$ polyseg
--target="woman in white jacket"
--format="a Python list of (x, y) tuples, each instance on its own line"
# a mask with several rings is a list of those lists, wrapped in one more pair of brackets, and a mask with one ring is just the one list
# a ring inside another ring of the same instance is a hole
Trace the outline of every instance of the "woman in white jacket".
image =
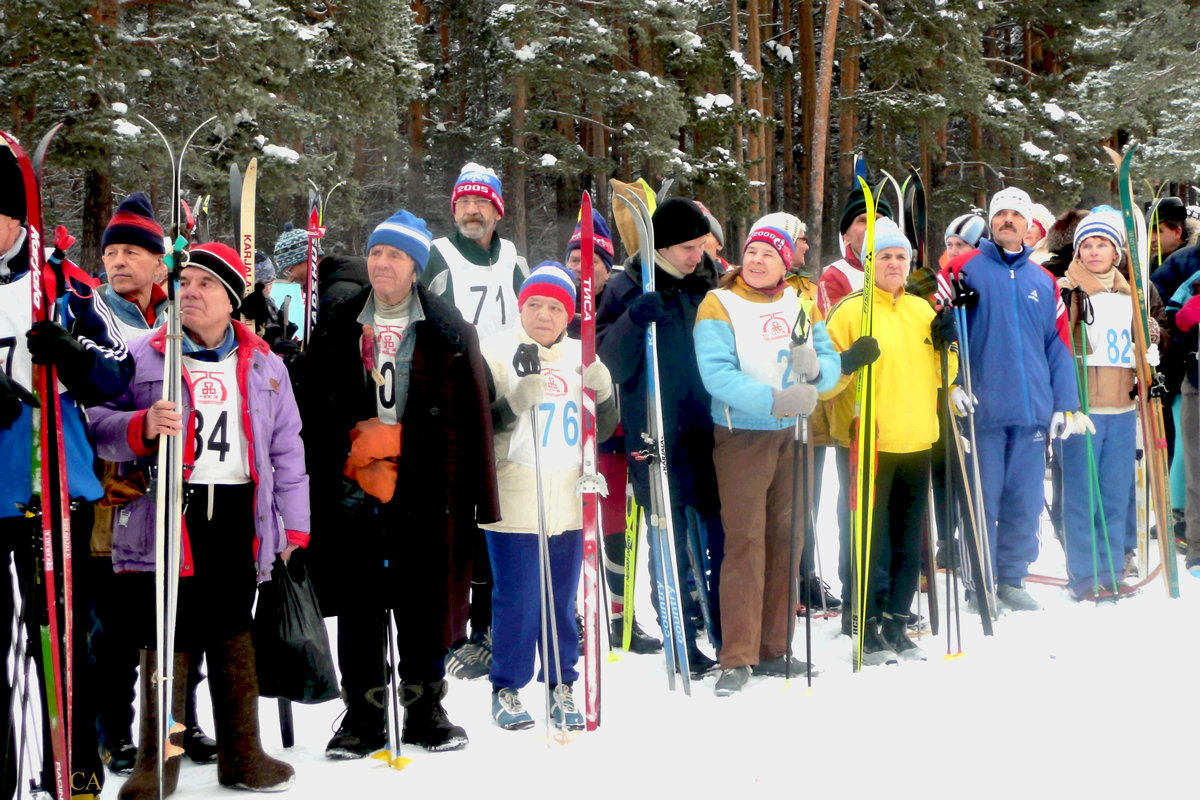
[[(547, 666), (546, 653), (542, 654), (543, 676), (554, 688), (551, 715), (568, 729), (582, 729), (585, 720), (573, 703), (571, 684), (577, 679), (578, 639), (574, 605), (582, 561), (582, 506), (575, 487), (582, 473), (581, 417), (583, 387), (596, 391), (598, 441), (606, 440), (615, 430), (619, 417), (608, 369), (598, 360), (583, 371), (580, 341), (566, 337), (566, 328), (575, 311), (576, 294), (571, 273), (553, 261), (538, 266), (524, 282), (518, 300), (521, 325), (488, 338), (482, 344), (492, 405), (502, 519), (485, 530), (493, 574), (493, 658), (491, 670), (493, 716), (502, 729), (516, 730), (531, 727), (535, 722), (520, 702), (518, 691), (534, 677), (534, 651), (540, 647), (540, 614), (537, 486), (533, 448), (538, 447), (554, 597), (550, 598), (557, 629), (559, 664)], [(541, 372), (519, 377), (512, 366), (519, 345), (536, 344)], [(538, 409), (536, 432), (528, 411)]]

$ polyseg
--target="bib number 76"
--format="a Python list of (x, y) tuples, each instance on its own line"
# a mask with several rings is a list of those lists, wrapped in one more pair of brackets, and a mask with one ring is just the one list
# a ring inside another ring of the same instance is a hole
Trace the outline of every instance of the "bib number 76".
[(542, 403), (538, 407), (540, 411), (544, 412), (542, 416), (544, 420), (541, 442), (542, 447), (548, 447), (551, 432), (561, 425), (563, 438), (568, 446), (578, 445), (580, 434), (579, 407), (574, 401), (569, 401), (565, 404), (561, 420), (556, 427), (554, 420), (558, 406), (551, 402)]

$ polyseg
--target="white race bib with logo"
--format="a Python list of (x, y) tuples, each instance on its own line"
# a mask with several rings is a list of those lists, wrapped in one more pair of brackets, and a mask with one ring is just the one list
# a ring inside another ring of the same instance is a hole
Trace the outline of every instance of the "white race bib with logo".
[(511, 241), (501, 239), (498, 258), (495, 264), (488, 266), (471, 264), (446, 237), (433, 242), (447, 264), (453, 282), (454, 302), (464, 318), (475, 326), (481, 340), (493, 334), (513, 328), (520, 321), (513, 283), (518, 257), (515, 246)]
[[(557, 472), (582, 469), (581, 421), (582, 379), (577, 370), (582, 362), (580, 341), (565, 338), (562, 345), (564, 358), (557, 362), (542, 364), (541, 372), (546, 376), (546, 395), (537, 407), (537, 440), (540, 446), (540, 461), (545, 470)], [(508, 460), (532, 467), (534, 463), (533, 436), (530, 413), (520, 414), (510, 437)], [(518, 379), (510, 373), (510, 382)]]
[(248, 459), (248, 440), (243, 429), (241, 415), (242, 404), (240, 390), (236, 381), (237, 353), (236, 349), (220, 362), (201, 361), (185, 356), (183, 361), (191, 382), (193, 401), (195, 408), (195, 466), (188, 481), (198, 484), (241, 484), (251, 480)]
[(734, 332), (736, 350), (742, 372), (775, 389), (786, 388), (794, 384), (789, 362), (791, 329), (799, 311), (799, 300), (794, 290), (789, 285), (778, 299), (769, 303), (756, 303), (745, 299), (726, 289), (713, 290), (715, 295), (727, 312)]
[(1088, 367), (1119, 367), (1133, 369), (1135, 348), (1132, 336), (1132, 298), (1128, 295), (1112, 292), (1105, 292), (1089, 296), (1093, 314), (1093, 323), (1085, 326), (1090, 350), (1087, 359)]
[(378, 368), (384, 380), (382, 385), (377, 387), (377, 411), (380, 421), (386, 424), (395, 424), (399, 422), (396, 405), (395, 386), (396, 358), (404, 332), (408, 325), (407, 319), (386, 319), (376, 316), (374, 328), (378, 347)]

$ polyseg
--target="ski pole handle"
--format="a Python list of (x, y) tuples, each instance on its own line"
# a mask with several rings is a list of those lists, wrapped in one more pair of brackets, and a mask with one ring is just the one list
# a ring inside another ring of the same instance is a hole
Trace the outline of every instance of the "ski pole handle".
[(540, 373), (540, 363), (537, 344), (527, 343), (518, 345), (513, 361), (514, 372), (519, 378), (527, 375)]

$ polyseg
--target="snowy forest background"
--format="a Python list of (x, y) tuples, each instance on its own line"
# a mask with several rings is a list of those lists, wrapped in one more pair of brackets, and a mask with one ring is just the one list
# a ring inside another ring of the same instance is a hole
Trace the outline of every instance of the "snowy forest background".
[(54, 122), (67, 120), (49, 155), (45, 178), (47, 225), (66, 223), (81, 239), (80, 265), (97, 270), (99, 239), (116, 201), (141, 188), (151, 192), (161, 220), (168, 217), (169, 172), (163, 147), (135, 115), (149, 116), (177, 143), (206, 116), (219, 115), (186, 161), (185, 200), (209, 193), (213, 237), (233, 239), (227, 185), (229, 165), (259, 157), (258, 245), (269, 249), (286, 221), (304, 225), (309, 178), (325, 189), (346, 180), (328, 206), (326, 249), (360, 252), (372, 227), (400, 206), (425, 217), (436, 235), (449, 232), (449, 191), (461, 165), (471, 159), (493, 167), (502, 175), (507, 212), (500, 231), (534, 262), (561, 256), (584, 187), (593, 189), (600, 210), (609, 213), (608, 178), (674, 178), (679, 192), (702, 200), (724, 221), (734, 249), (747, 222), (770, 210), (790, 210), (809, 222), (812, 264), (828, 261), (855, 151), (864, 151), (872, 168), (901, 173), (912, 163), (927, 177), (932, 233), (1003, 185), (1021, 185), (1053, 210), (1111, 200), (1111, 166), (1099, 146), (1141, 143), (1135, 192), (1149, 196), (1143, 178), (1195, 203), (1200, 171), (1200, 0), (809, 0), (225, 0), (5, 0), (0, 6), (0, 121), (30, 148)]

